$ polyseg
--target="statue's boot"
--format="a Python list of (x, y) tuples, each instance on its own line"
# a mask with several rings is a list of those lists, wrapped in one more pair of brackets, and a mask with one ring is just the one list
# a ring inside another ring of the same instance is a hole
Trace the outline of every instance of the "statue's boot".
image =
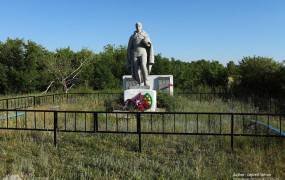
[(144, 86), (150, 87), (148, 83), (146, 82), (148, 81), (144, 81)]

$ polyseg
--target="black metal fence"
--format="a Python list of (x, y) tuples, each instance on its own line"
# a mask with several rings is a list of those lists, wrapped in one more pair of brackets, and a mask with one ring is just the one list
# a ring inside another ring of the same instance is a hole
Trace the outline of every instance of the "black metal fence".
[[(100, 92), (101, 93), (70, 93), (66, 94), (64, 93), (52, 94), (37, 96), (32, 96), (14, 97), (10, 98), (0, 99), (0, 108), (5, 109), (18, 109), (31, 107), (40, 105), (53, 104), (59, 104), (64, 102), (71, 103), (76, 103), (79, 99), (86, 98), (91, 99), (98, 103), (107, 100), (111, 101), (112, 100), (122, 98), (122, 93), (107, 93), (109, 92), (104, 93)], [(241, 102), (242, 105), (249, 104), (258, 107), (261, 111), (271, 113), (282, 113), (282, 109), (284, 109), (285, 105), (283, 101), (274, 99), (270, 96), (262, 97), (235, 97), (230, 94), (226, 93), (197, 93), (193, 92), (189, 93), (185, 92), (179, 92), (174, 95), (177, 96), (182, 96), (188, 98), (191, 100), (202, 102), (211, 102), (220, 99), (224, 101), (231, 102)], [(241, 108), (241, 112), (245, 112), (247, 108)]]
[(75, 103), (81, 98), (86, 98), (91, 99), (97, 102), (102, 102), (102, 100), (108, 99), (110, 100), (118, 98), (123, 95), (120, 93), (67, 93), (69, 94), (63, 93), (60, 93), (56, 94), (51, 94), (36, 96), (30, 96), (16, 97), (0, 99), (0, 108), (3, 109), (19, 109), (32, 107), (42, 105), (52, 104), (69, 103)]
[[(229, 93), (213, 92), (206, 93), (196, 92), (180, 92), (175, 94), (179, 96), (179, 95), (187, 97), (193, 100), (201, 102), (205, 101), (210, 102), (219, 99), (230, 102), (239, 102), (243, 103), (240, 105), (250, 104), (256, 107), (257, 109), (258, 107), (260, 111), (271, 113), (282, 113), (284, 112), (285, 104), (285, 99), (283, 98), (277, 98), (279, 99), (274, 98), (270, 95), (259, 96), (247, 95), (241, 95), (243, 94), (238, 95), (234, 95)], [(242, 108), (240, 109), (244, 110), (247, 108)]]
[(284, 128), (284, 114), (254, 113), (221, 113), (199, 112), (127, 112), (85, 111), (66, 111), (44, 110), (27, 110), (22, 109), (16, 110), (0, 109), (0, 129), (4, 130), (19, 130), (42, 131), (52, 131), (54, 134), (54, 145), (57, 145), (57, 132), (64, 132), (95, 133), (107, 133), (130, 134), (134, 134), (138, 136), (138, 150), (141, 151), (142, 143), (141, 136), (149, 134), (156, 135), (198, 135), (227, 136), (231, 138), (231, 148), (233, 148), (234, 136), (274, 137), (285, 137)]
[[(235, 136), (272, 137), (285, 137), (284, 113), (238, 113), (216, 112), (124, 112), (94, 111), (71, 111), (49, 110), (42, 110), (28, 109), (31, 107), (48, 104), (75, 103), (82, 98), (86, 98), (99, 102), (106, 99), (111, 100), (121, 98), (122, 93), (71, 93), (63, 94), (54, 94), (39, 96), (31, 96), (7, 98), (0, 100), (0, 129), (7, 130), (53, 131), (54, 135), (54, 144), (57, 145), (57, 132), (101, 133), (134, 134), (138, 136), (138, 150), (142, 151), (142, 135), (152, 134), (153, 135), (199, 135), (226, 136), (230, 137), (231, 143), (231, 148), (233, 148)], [(228, 99), (232, 97), (222, 93), (197, 93), (187, 94), (183, 93), (177, 95), (189, 96), (187, 97), (201, 101), (211, 101), (217, 98)]]

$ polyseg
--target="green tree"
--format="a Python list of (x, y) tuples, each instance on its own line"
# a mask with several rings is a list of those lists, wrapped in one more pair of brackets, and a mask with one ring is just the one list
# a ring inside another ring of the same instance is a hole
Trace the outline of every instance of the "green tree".
[[(25, 92), (36, 91), (38, 82), (44, 83), (41, 75), (42, 71), (39, 71), (42, 64), (43, 58), (45, 53), (46, 53), (45, 49), (35, 43), (31, 41), (26, 41), (19, 39), (7, 39), (5, 43), (0, 46), (0, 62), (3, 66), (1, 68), (6, 75), (6, 79), (3, 83), (2, 87), (6, 89), (1, 92)], [(4, 78), (4, 76), (1, 77)]]
[(90, 85), (95, 89), (109, 89), (118, 88), (119, 86), (119, 79), (114, 76), (109, 66), (101, 61), (96, 61), (98, 62), (93, 63), (93, 72), (89, 75), (91, 76)]
[(282, 67), (280, 63), (275, 62), (272, 58), (262, 57), (257, 56), (259, 57), (253, 56), (255, 57), (245, 57), (241, 60), (239, 65), (240, 75), (240, 86), (239, 88), (245, 93), (257, 94), (261, 95), (272, 94), (270, 95), (276, 94), (280, 94), (281, 86), (280, 78), (279, 75)]

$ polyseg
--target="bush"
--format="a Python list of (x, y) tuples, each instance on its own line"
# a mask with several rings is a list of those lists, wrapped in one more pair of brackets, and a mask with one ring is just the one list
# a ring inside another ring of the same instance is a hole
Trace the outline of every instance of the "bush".
[(168, 111), (174, 111), (175, 109), (175, 102), (176, 100), (174, 96), (171, 96), (165, 93), (159, 93), (157, 97), (157, 107), (161, 108), (165, 108)]

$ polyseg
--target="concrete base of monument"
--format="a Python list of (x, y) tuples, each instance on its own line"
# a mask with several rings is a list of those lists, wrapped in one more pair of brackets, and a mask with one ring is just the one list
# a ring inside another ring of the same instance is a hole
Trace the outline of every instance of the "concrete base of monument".
[(123, 86), (124, 90), (131, 89), (147, 89), (156, 90), (156, 91), (168, 93), (169, 95), (173, 95), (173, 76), (171, 75), (149, 75), (148, 78), (147, 82), (148, 86), (137, 87), (140, 86), (132, 77), (131, 75), (125, 75), (121, 78), (123, 78)]
[(145, 110), (146, 111), (156, 111), (157, 107), (157, 94), (155, 90), (147, 89), (129, 89), (124, 91), (124, 102), (126, 102), (128, 100), (133, 100), (134, 102), (136, 101), (136, 97), (140, 94), (145, 97), (144, 100), (145, 98), (150, 105), (150, 108)]

